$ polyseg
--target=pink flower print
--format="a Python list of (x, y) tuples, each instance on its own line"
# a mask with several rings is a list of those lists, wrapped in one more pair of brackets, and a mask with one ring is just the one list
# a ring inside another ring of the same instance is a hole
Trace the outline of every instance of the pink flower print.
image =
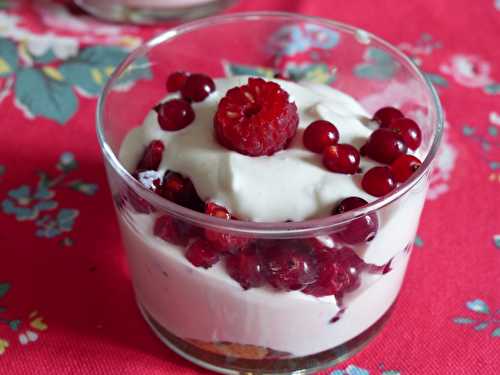
[(464, 55), (460, 54), (452, 56), (449, 62), (441, 65), (440, 70), (444, 73), (452, 76), (456, 81), (458, 83), (464, 86), (473, 88), (478, 87), (482, 87), (493, 82), (490, 76), (491, 70), (490, 64), (486, 61), (475, 55)]

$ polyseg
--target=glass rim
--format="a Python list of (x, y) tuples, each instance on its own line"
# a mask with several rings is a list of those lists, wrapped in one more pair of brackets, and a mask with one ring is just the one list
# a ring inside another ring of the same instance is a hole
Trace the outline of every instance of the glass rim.
[[(315, 16), (308, 16), (287, 12), (259, 11), (257, 12), (243, 12), (209, 17), (186, 23), (170, 29), (144, 43), (129, 54), (117, 67), (105, 85), (98, 99), (96, 115), (96, 126), (98, 142), (105, 159), (126, 183), (130, 187), (137, 193), (154, 205), (175, 217), (202, 226), (241, 234), (278, 236), (287, 238), (300, 237), (346, 224), (354, 219), (377, 211), (402, 197), (414, 187), (425, 175), (429, 170), (436, 155), (442, 138), (444, 127), (444, 115), (439, 98), (434, 87), (428, 78), (424, 76), (412, 60), (395, 46), (383, 39), (362, 29), (343, 23)], [(125, 70), (137, 59), (145, 55), (151, 49), (178, 36), (209, 26), (240, 21), (258, 21), (273, 18), (282, 18), (302, 22), (314, 22), (352, 34), (362, 31), (368, 37), (389, 50), (405, 63), (410, 70), (424, 83), (432, 102), (436, 116), (436, 130), (430, 149), (417, 172), (407, 181), (388, 194), (369, 203), (362, 207), (336, 215), (294, 222), (258, 222), (233, 220), (229, 221), (189, 209), (167, 200), (148, 190), (126, 170), (107, 142), (104, 133), (104, 111), (108, 94), (112, 91), (114, 84)]]

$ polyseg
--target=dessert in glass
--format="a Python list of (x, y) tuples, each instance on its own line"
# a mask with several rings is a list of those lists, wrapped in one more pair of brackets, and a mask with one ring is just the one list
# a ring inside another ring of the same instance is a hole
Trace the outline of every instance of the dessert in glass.
[(104, 1), (100, 0), (74, 0), (81, 8), (94, 15), (101, 18), (112, 21), (127, 22), (142, 24), (149, 24), (167, 21), (185, 21), (210, 15), (222, 10), (236, 1), (234, 0), (108, 0)]
[[(99, 136), (138, 305), (146, 321), (168, 347), (196, 364), (221, 373), (305, 373), (330, 366), (356, 353), (377, 333), (389, 315), (402, 284), (428, 186), (431, 167), (443, 129), (442, 111), (434, 89), (410, 60), (390, 44), (371, 34), (330, 20), (283, 13), (240, 13), (197, 21), (169, 30), (133, 52), (114, 72), (100, 99), (97, 117)], [(323, 81), (293, 74), (297, 65), (283, 50), (296, 28), (310, 32), (311, 46), (321, 40), (321, 48), (309, 51), (315, 63), (327, 68), (332, 77)], [(382, 80), (368, 80), (355, 69), (371, 48), (391, 59), (394, 74)], [(142, 69), (150, 70), (151, 80), (123, 90), (125, 76)], [(337, 43), (322, 43), (333, 36)]]

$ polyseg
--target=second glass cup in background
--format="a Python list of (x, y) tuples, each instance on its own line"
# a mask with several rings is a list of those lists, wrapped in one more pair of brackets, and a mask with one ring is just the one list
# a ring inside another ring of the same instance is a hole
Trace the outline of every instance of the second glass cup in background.
[[(432, 161), (439, 145), (443, 123), (440, 105), (434, 90), (411, 61), (391, 45), (364, 31), (332, 21), (282, 13), (254, 13), (216, 17), (191, 23), (168, 31), (137, 50), (117, 69), (100, 99), (98, 115), (98, 131), (138, 303), (147, 321), (162, 341), (179, 354), (204, 367), (224, 373), (292, 373), (296, 371), (310, 371), (331, 365), (352, 355), (370, 340), (386, 319), (401, 287), (428, 187)], [(271, 75), (283, 72), (295, 79), (329, 85), (354, 97), (371, 113), (385, 105), (398, 106), (407, 115), (417, 120), (423, 131), (421, 153), (424, 163), (410, 180), (388, 195), (365, 207), (323, 219), (285, 223), (258, 223), (239, 221), (226, 221), (183, 208), (149, 192), (124, 169), (117, 157), (122, 142), (128, 131), (140, 124), (154, 105), (165, 96), (165, 78), (174, 71), (202, 72), (216, 78), (230, 74)], [(246, 290), (230, 276), (229, 255), (210, 269), (196, 268), (185, 259), (184, 252), (193, 240), (206, 237), (207, 233), (233, 240), (249, 249), (249, 254), (276, 253), (298, 249), (332, 252), (343, 268), (331, 272), (338, 272), (339, 291), (333, 295), (319, 298), (299, 291), (276, 291), (267, 284)], [(124, 91), (123, 82), (127, 75), (142, 72), (151, 79)], [(368, 241), (356, 237), (357, 229), (368, 222), (376, 234)], [(381, 57), (385, 62), (384, 74), (373, 79), (367, 74)]]
[(142, 24), (150, 24), (162, 22), (170, 22), (190, 20), (203, 17), (214, 14), (233, 4), (237, 0), (108, 0), (104, 1), (100, 0), (75, 0), (75, 3), (88, 12), (100, 18), (111, 21), (126, 22)]

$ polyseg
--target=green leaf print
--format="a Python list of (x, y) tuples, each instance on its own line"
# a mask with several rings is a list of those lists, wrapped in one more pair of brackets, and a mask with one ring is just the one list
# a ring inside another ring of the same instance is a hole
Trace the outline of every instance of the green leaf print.
[(66, 123), (76, 112), (78, 104), (77, 99), (70, 85), (62, 80), (55, 79), (34, 68), (25, 68), (18, 71), (15, 86), (16, 99), (33, 115), (46, 117), (53, 120), (62, 125)]
[(18, 61), (17, 48), (15, 44), (11, 41), (5, 38), (0, 38), (0, 77), (8, 76), (14, 73), (18, 68)]
[(243, 75), (256, 76), (266, 78), (272, 78), (276, 72), (274, 70), (269, 68), (257, 66), (253, 66), (245, 65), (230, 63), (225, 63), (224, 68), (226, 72), (226, 75), (230, 76), (237, 75)]
[(6, 295), (10, 288), (10, 284), (8, 283), (0, 283), (0, 299), (4, 297)]
[[(96, 46), (84, 49), (75, 57), (68, 60), (60, 66), (59, 70), (66, 80), (77, 87), (86, 94), (91, 96), (95, 96), (99, 94), (107, 80), (114, 70), (128, 54), (127, 50), (118, 47), (110, 46)], [(123, 73), (120, 82), (124, 84), (133, 82), (139, 79), (151, 79), (150, 65), (147, 59), (143, 58), (137, 61)]]

